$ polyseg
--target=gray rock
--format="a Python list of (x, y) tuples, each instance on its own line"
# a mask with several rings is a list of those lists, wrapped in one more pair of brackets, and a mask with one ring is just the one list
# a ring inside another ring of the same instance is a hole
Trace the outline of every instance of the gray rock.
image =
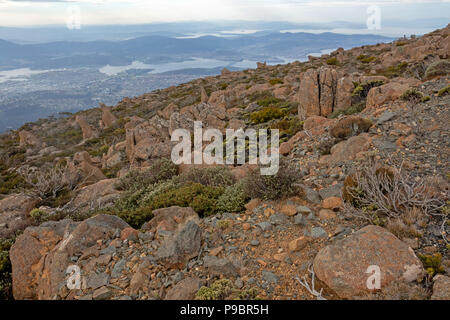
[(305, 236), (309, 236), (315, 238), (327, 238), (328, 236), (327, 232), (322, 228), (320, 227), (314, 227), (310, 230), (312, 231), (309, 233), (305, 231)]
[(100, 274), (96, 274), (88, 278), (87, 284), (88, 288), (95, 289), (108, 285), (109, 281), (109, 275), (108, 275), (105, 273), (98, 273)]
[(250, 244), (253, 246), (257, 246), (261, 243), (257, 240), (252, 240)]
[(266, 270), (262, 271), (262, 276), (263, 280), (269, 283), (277, 284), (276, 283), (278, 282), (279, 278), (278, 276), (273, 273), (269, 271), (264, 271)]
[(181, 272), (177, 272), (173, 278), (174, 283), (177, 283), (184, 279), (184, 273), (180, 271)]
[(396, 112), (386, 111), (378, 118), (377, 123), (378, 125), (382, 124), (392, 119), (396, 116)]
[(257, 282), (255, 278), (252, 277), (248, 279), (247, 282), (248, 285), (253, 285)]
[(214, 256), (206, 256), (203, 260), (203, 264), (208, 270), (210, 272), (214, 275), (223, 275), (227, 277), (234, 277), (239, 275), (239, 271), (238, 269), (230, 260), (226, 259), (220, 259)]
[(195, 221), (190, 220), (175, 236), (165, 240), (162, 246), (158, 250), (156, 254), (156, 260), (167, 267), (176, 268), (176, 267), (183, 268), (187, 264), (189, 260), (199, 255), (201, 244), (201, 230)]
[(329, 187), (321, 189), (319, 192), (320, 197), (323, 199), (325, 199), (331, 197), (342, 197), (342, 192), (343, 184), (339, 183)]
[(93, 299), (96, 300), (105, 300), (110, 299), (113, 293), (110, 289), (105, 286), (106, 287), (102, 287), (94, 291), (93, 295)]
[(299, 214), (294, 217), (294, 224), (297, 225), (306, 226), (307, 222), (305, 217), (301, 214)]
[(303, 206), (298, 206), (296, 207), (297, 213), (304, 214), (308, 214), (312, 212), (312, 211), (309, 207)]
[(237, 278), (235, 282), (234, 281), (234, 286), (235, 284), (236, 288), (241, 289), (244, 285), (244, 284), (241, 278)]
[(113, 246), (112, 245), (108, 246), (108, 247), (101, 250), (100, 253), (100, 254), (104, 255), (102, 254), (108, 254), (112, 255), (116, 253), (117, 251), (117, 249)]
[(111, 277), (114, 278), (119, 278), (125, 266), (126, 262), (126, 260), (122, 258), (121, 260), (120, 260), (115, 264), (111, 273)]
[(271, 221), (269, 222), (275, 225), (281, 225), (289, 223), (289, 219), (288, 218), (285, 214), (280, 213), (276, 213), (272, 215), (269, 220)]
[(317, 204), (319, 204), (321, 203), (321, 199), (319, 193), (311, 188), (305, 187), (304, 190), (306, 197), (306, 199), (310, 202)]
[(272, 229), (272, 224), (266, 221), (264, 222), (258, 223), (257, 226), (261, 228), (264, 231), (268, 231)]

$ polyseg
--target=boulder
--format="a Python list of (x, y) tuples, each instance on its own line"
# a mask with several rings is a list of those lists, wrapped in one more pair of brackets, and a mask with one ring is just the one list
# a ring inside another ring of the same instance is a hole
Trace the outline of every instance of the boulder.
[(366, 107), (379, 107), (387, 102), (396, 100), (409, 88), (417, 85), (421, 82), (417, 80), (409, 78), (408, 79), (402, 78), (396, 78), (391, 80), (389, 83), (370, 89), (369, 94), (368, 92)]
[(198, 278), (187, 278), (182, 280), (170, 289), (168, 291), (164, 299), (165, 300), (194, 300), (196, 294), (202, 285), (202, 281)]
[(33, 221), (29, 215), (29, 212), (39, 203), (39, 199), (23, 194), (14, 194), (8, 196), (0, 201), (0, 238), (8, 238), (14, 235), (16, 232), (24, 230), (27, 227), (31, 225)]
[(161, 246), (157, 251), (155, 256), (158, 262), (168, 268), (176, 268), (183, 269), (189, 260), (195, 257), (197, 257), (200, 251), (202, 234), (201, 236), (201, 230), (197, 223), (191, 220), (179, 228), (175, 235), (165, 240)]
[(32, 132), (24, 130), (22, 130), (19, 132), (19, 136), (20, 142), (19, 141), (20, 146), (38, 146), (42, 143), (40, 141)]
[(109, 108), (104, 105), (103, 104), (101, 108), (102, 112), (102, 124), (104, 128), (109, 128), (113, 126), (117, 121), (117, 119), (112, 113)]
[(192, 220), (198, 224), (200, 220), (198, 214), (190, 207), (185, 208), (176, 206), (172, 206), (172, 207), (153, 210), (153, 218), (149, 221), (144, 224), (141, 229), (146, 231), (157, 232), (158, 230), (171, 231), (175, 231), (179, 226), (184, 224), (191, 220)]
[(344, 239), (340, 240), (320, 250), (314, 260), (314, 270), (318, 278), (334, 291), (342, 298), (350, 298), (370, 291), (367, 285), (369, 277), (374, 273), (369, 272), (371, 266), (376, 266), (380, 268), (381, 274), (381, 289), (388, 285), (393, 281), (401, 281), (412, 282), (421, 276), (423, 271), (422, 264), (409, 246), (385, 229), (377, 226), (370, 225), (365, 227)]
[(101, 208), (105, 208), (112, 205), (116, 201), (121, 196), (122, 192), (115, 189), (115, 185), (118, 179), (105, 179), (99, 181), (96, 183), (85, 187), (80, 190), (74, 199), (71, 205), (75, 208), (80, 211)]
[(438, 275), (434, 277), (433, 289), (433, 293), (431, 297), (431, 300), (450, 300), (450, 277), (442, 275)]

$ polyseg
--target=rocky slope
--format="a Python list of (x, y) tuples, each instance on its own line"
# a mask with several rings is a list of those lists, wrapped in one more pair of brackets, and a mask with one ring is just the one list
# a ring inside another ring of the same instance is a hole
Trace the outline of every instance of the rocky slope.
[[(257, 69), (233, 72), (224, 69), (220, 76), (201, 79), (134, 98), (127, 98), (114, 107), (108, 106), (31, 123), (0, 137), (0, 184), (1, 290), (6, 297), (12, 293), (15, 299), (439, 299), (449, 299), (450, 266), (449, 179), (450, 26), (419, 38), (401, 39), (392, 43), (336, 51), (304, 63), (270, 66), (260, 63)], [(281, 131), (282, 168), (276, 176), (264, 180), (251, 165), (223, 167), (192, 165), (175, 166), (168, 161), (173, 145), (169, 137), (176, 128), (193, 129), (193, 120), (201, 120), (206, 128), (275, 128)], [(81, 272), (80, 288), (69, 290), (66, 284), (75, 265)], [(380, 288), (373, 290), (367, 284), (374, 265), (381, 271)]]

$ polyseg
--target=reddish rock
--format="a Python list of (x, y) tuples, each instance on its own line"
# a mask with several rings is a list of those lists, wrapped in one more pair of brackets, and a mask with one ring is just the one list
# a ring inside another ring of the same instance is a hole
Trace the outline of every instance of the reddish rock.
[(0, 238), (8, 238), (14, 235), (16, 232), (21, 231), (32, 224), (33, 224), (33, 220), (30, 218), (29, 213), (39, 203), (39, 199), (35, 198), (22, 194), (16, 194), (14, 195), (10, 195), (0, 201)]
[(438, 275), (434, 277), (433, 290), (433, 295), (431, 296), (431, 300), (450, 300), (450, 277), (442, 275)]
[(341, 207), (343, 203), (342, 199), (338, 197), (330, 197), (323, 200), (322, 207), (325, 209), (337, 209)]
[(159, 228), (168, 231), (175, 231), (179, 226), (184, 224), (191, 220), (192, 220), (198, 223), (199, 221), (199, 216), (192, 208), (188, 207), (184, 208), (176, 206), (172, 206), (172, 207), (153, 210), (154, 217), (149, 221), (142, 226), (142, 230), (156, 232)]
[(165, 300), (194, 300), (196, 294), (202, 285), (202, 281), (197, 278), (187, 278), (182, 280), (170, 289), (168, 291), (164, 299)]
[(381, 273), (381, 288), (383, 288), (393, 281), (400, 280), (411, 282), (422, 274), (423, 270), (422, 264), (416, 256), (411, 248), (385, 229), (380, 227), (371, 225), (362, 229), (342, 240), (335, 241), (335, 243), (324, 248), (318, 253), (314, 260), (314, 269), (317, 277), (338, 294), (342, 298), (351, 298), (369, 291), (367, 287), (367, 282), (372, 273), (366, 273), (370, 266), (379, 266)]
[(288, 247), (290, 252), (295, 252), (304, 249), (310, 240), (309, 238), (303, 236), (301, 237), (296, 239), (289, 242)]
[(126, 228), (121, 231), (120, 239), (123, 240), (139, 241), (138, 240), (138, 236), (139, 232), (136, 230), (132, 228)]

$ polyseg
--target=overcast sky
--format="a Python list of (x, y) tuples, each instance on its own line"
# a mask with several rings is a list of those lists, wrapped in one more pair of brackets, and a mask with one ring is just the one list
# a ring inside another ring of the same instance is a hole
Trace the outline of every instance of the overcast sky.
[(182, 21), (235, 20), (261, 20), (303, 22), (321, 22), (342, 21), (365, 22), (368, 16), (366, 10), (371, 5), (378, 5), (381, 10), (381, 18), (387, 20), (405, 20), (446, 18), (450, 21), (450, 0), (381, 0), (375, 1), (343, 0), (193, 0), (24, 0), (0, 0), (0, 26), (28, 26), (33, 25), (66, 24), (71, 13), (81, 11), (81, 23), (85, 25), (94, 24), (127, 24)]

